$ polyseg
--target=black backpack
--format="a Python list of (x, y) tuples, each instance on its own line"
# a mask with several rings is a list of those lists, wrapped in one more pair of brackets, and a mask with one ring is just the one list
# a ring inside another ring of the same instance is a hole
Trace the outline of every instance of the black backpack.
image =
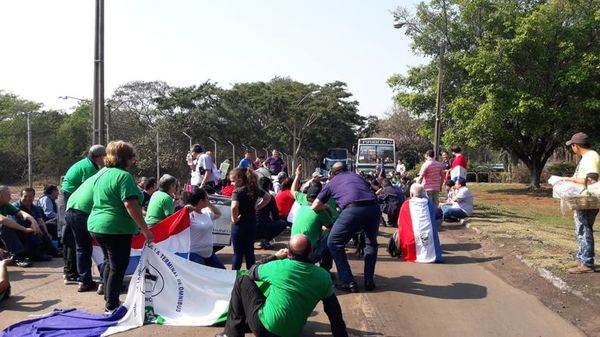
[(390, 255), (392, 257), (399, 257), (401, 256), (401, 252), (399, 248), (399, 246), (398, 231), (395, 231), (390, 238), (387, 247), (387, 251)]

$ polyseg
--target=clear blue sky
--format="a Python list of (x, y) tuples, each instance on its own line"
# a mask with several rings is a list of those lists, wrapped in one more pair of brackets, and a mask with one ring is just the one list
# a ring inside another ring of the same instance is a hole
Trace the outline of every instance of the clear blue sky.
[[(385, 82), (394, 73), (405, 72), (408, 66), (426, 62), (422, 58), (412, 54), (409, 41), (402, 31), (393, 29), (390, 10), (399, 5), (413, 8), (419, 1), (411, 0), (327, 0), (233, 0), (229, 1), (187, 0), (106, 0), (105, 75), (107, 98), (118, 85), (135, 80), (161, 80), (176, 86), (197, 84), (210, 79), (225, 87), (237, 82), (267, 81), (276, 76), (288, 76), (296, 80), (321, 84), (338, 80), (348, 83), (349, 89), (360, 103), (360, 113), (364, 115), (380, 115), (390, 108), (392, 92)], [(43, 103), (49, 108), (70, 110), (76, 102), (57, 99), (63, 95), (91, 98), (93, 91), (94, 0), (17, 0), (0, 2), (0, 29), (3, 33), (0, 57), (0, 89)]]

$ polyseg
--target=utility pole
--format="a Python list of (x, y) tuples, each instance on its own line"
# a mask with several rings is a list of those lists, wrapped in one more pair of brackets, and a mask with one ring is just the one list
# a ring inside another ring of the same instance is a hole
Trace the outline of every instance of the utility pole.
[(232, 167), (236, 167), (237, 165), (235, 155), (235, 146), (231, 141), (227, 140), (226, 140), (232, 147)]
[(104, 134), (105, 122), (104, 89), (104, 0), (96, 0), (95, 25), (95, 39), (94, 62), (94, 94), (93, 117), (93, 135), (92, 140), (93, 144), (106, 144), (105, 133)]
[(26, 111), (27, 117), (27, 136), (28, 158), (28, 180), (29, 186), (31, 189), (32, 185), (32, 138), (31, 117), (31, 111)]
[(443, 42), (440, 46), (439, 58), (438, 75), (437, 91), (436, 102), (435, 121), (434, 132), (434, 159), (437, 160), (439, 155), (440, 150), (441, 122), (441, 112), (443, 101), (443, 78), (445, 58), (445, 45)]

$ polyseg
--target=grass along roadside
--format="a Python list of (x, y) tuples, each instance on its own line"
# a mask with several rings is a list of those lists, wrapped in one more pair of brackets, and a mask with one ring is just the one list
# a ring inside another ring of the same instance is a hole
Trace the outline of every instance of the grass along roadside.
[[(599, 273), (584, 275), (569, 275), (565, 266), (567, 262), (573, 261), (577, 248), (573, 220), (571, 214), (563, 216), (560, 212), (558, 199), (551, 198), (551, 190), (548, 186), (537, 192), (529, 192), (524, 184), (474, 184), (467, 186), (473, 191), (475, 200), (475, 211), (471, 219), (471, 224), (479, 229), (483, 238), (492, 240), (501, 246), (509, 249), (515, 254), (519, 254), (536, 266), (548, 269), (556, 275), (566, 280), (569, 285), (595, 298), (600, 298), (600, 277)], [(600, 240), (596, 223), (595, 230), (596, 241)], [(596, 244), (596, 256), (600, 256), (598, 246)]]

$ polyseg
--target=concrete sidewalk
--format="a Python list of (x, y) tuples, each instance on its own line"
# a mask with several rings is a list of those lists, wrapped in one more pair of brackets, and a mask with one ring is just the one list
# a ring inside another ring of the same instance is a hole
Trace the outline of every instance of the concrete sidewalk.
[[(537, 298), (511, 286), (486, 268), (486, 263), (503, 257), (479, 258), (472, 257), (469, 252), (473, 247), (473, 243), (456, 242), (448, 232), (440, 233), (445, 259), (444, 264), (419, 264), (402, 262), (386, 254), (385, 248), (391, 229), (382, 227), (379, 239), (379, 258), (376, 270), (377, 291), (352, 294), (338, 293), (350, 335), (361, 336), (389, 336), (424, 337), (441, 335), (446, 337), (519, 336), (577, 337), (585, 335), (567, 321), (544, 306)], [(77, 286), (63, 286), (61, 260), (57, 259), (47, 263), (37, 263), (34, 268), (24, 269), (13, 267), (9, 269), (13, 290), (12, 298), (0, 304), (0, 328), (58, 308), (68, 308), (75, 307), (97, 313), (103, 312), (103, 299), (94, 293), (76, 293)], [(125, 336), (211, 336), (222, 328), (196, 327), (173, 327), (150, 325), (120, 335)], [(330, 336), (328, 321), (320, 303), (308, 320), (303, 336)], [(363, 262), (353, 259), (353, 249), (348, 249), (351, 264), (361, 290)], [(226, 263), (230, 261), (231, 249), (226, 249), (218, 253)], [(264, 251), (257, 251), (258, 255), (271, 253)]]

